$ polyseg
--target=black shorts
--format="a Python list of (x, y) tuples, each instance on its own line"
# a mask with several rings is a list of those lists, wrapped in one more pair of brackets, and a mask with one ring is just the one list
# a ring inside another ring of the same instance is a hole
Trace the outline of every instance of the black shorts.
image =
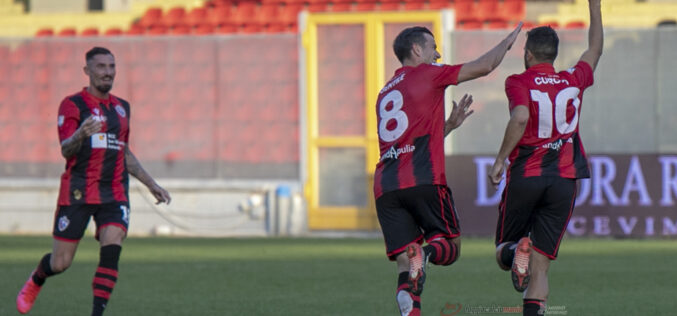
[(76, 242), (80, 240), (83, 236), (90, 219), (93, 215), (97, 228), (96, 237), (98, 240), (98, 234), (101, 228), (105, 226), (112, 225), (118, 226), (127, 232), (129, 222), (130, 210), (128, 202), (115, 202), (103, 204), (85, 204), (62, 206), (58, 206), (55, 215), (55, 219), (53, 233), (54, 238), (65, 241)]
[(506, 185), (499, 208), (499, 213), (496, 231), (496, 245), (506, 242), (517, 242), (521, 237), (530, 236), (534, 250), (554, 260), (557, 256), (559, 246), (573, 211), (576, 195), (576, 180), (572, 179), (556, 177), (530, 177), (510, 179)]
[(377, 214), (385, 240), (387, 256), (392, 260), (405, 249), (407, 245), (413, 242), (423, 243), (423, 237), (428, 241), (441, 237), (446, 238), (453, 238), (460, 235), (460, 228), (451, 191), (447, 185), (423, 185), (404, 189), (386, 192), (376, 200)]

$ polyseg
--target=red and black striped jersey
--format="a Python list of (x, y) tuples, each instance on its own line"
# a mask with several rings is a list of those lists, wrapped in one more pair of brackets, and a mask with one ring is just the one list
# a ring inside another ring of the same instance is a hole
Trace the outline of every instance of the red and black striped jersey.
[(446, 185), (444, 154), (444, 93), (447, 86), (457, 84), (459, 71), (462, 65), (422, 64), (415, 67), (406, 66), (396, 70), (395, 75), (386, 84), (379, 93), (376, 105), (380, 151), (380, 160), (377, 164), (374, 177), (374, 193), (376, 198), (389, 191), (421, 185), (431, 184)]
[(87, 87), (80, 92), (65, 98), (60, 105), (58, 115), (58, 134), (61, 142), (72, 136), (83, 121), (91, 115), (103, 123), (101, 131), (83, 140), (79, 151), (67, 160), (65, 170), (61, 177), (58, 205), (87, 204), (99, 204), (120, 201), (128, 201), (128, 174), (125, 159), (125, 153), (129, 135), (130, 107), (128, 102), (109, 94), (109, 99), (100, 99), (87, 92)]
[(593, 84), (593, 70), (587, 62), (579, 61), (574, 67), (557, 73), (551, 64), (545, 63), (534, 65), (521, 74), (511, 76), (506, 79), (505, 88), (509, 103), (510, 110), (519, 105), (527, 106), (529, 110), (529, 119), (522, 138), (509, 156), (510, 165), (507, 177), (557, 176), (565, 178), (589, 178), (589, 169), (587, 159), (579, 133), (579, 120), (581, 112), (583, 91)]

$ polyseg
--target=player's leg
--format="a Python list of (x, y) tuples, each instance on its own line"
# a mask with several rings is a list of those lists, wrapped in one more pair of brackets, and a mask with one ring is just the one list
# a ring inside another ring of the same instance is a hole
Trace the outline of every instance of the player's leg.
[(102, 315), (109, 300), (112, 292), (117, 282), (118, 274), (118, 266), (121, 250), (121, 246), (127, 232), (129, 217), (129, 208), (127, 203), (110, 203), (101, 205), (99, 210), (95, 214), (95, 220), (97, 223), (97, 237), (101, 246), (99, 263), (92, 282), (93, 294), (93, 307), (92, 316), (98, 316)]
[(426, 239), (429, 243), (423, 249), (425, 260), (437, 265), (451, 265), (459, 258), (461, 241), (460, 237), (460, 226), (453, 199), (450, 189), (446, 186), (434, 185), (427, 185), (413, 188), (405, 192), (408, 196), (406, 208), (410, 210), (414, 210), (412, 214), (423, 230)]
[(531, 255), (531, 280), (524, 296), (524, 315), (543, 315), (549, 292), (548, 279), (547, 275), (551, 260), (556, 259), (560, 243), (567, 226), (574, 207), (576, 192), (575, 179), (554, 178), (548, 178), (542, 203), (535, 212), (535, 216), (531, 233), (534, 250)]
[(70, 267), (79, 243), (87, 226), (90, 216), (85, 205), (76, 205), (74, 206), (59, 206), (56, 211), (53, 232), (54, 239), (52, 252), (44, 255), (20, 291), (17, 297), (16, 303), (18, 311), (23, 314), (28, 313), (32, 308), (39, 293), (47, 278), (60, 273), (64, 271)]
[[(420, 315), (421, 307), (420, 293), (416, 294), (412, 292), (412, 288), (410, 280), (410, 259), (407, 253), (407, 249), (413, 246), (420, 248), (419, 244), (423, 238), (419, 228), (413, 218), (405, 208), (399, 203), (400, 199), (398, 194), (400, 190), (385, 193), (385, 194), (376, 200), (377, 215), (381, 226), (386, 246), (386, 253), (390, 260), (397, 261), (398, 280), (396, 294), (396, 299), (401, 315), (406, 316), (416, 316)], [(424, 282), (424, 277), (419, 279)]]
[(496, 231), (496, 257), (499, 267), (504, 270), (511, 270), (511, 277), (513, 281), (513, 285), (517, 291), (522, 292), (527, 288), (530, 278), (529, 260), (531, 251), (531, 242), (528, 235), (533, 221), (533, 211), (545, 190), (543, 180), (539, 177), (531, 178), (513, 178), (509, 179), (503, 194), (499, 209), (499, 213)]

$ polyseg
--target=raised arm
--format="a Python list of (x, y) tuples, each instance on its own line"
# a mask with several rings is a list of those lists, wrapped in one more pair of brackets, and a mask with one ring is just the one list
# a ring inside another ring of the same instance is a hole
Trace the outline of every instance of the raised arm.
[(126, 149), (125, 156), (128, 172), (136, 178), (146, 186), (157, 200), (157, 204), (164, 202), (169, 204), (171, 200), (169, 193), (163, 188), (157, 184), (153, 178), (144, 170), (140, 163), (135, 156), (127, 146)]
[(93, 116), (89, 116), (71, 136), (61, 142), (61, 152), (63, 157), (67, 159), (71, 157), (77, 153), (80, 149), (83, 141), (88, 137), (100, 131), (102, 124), (99, 120), (95, 120)]
[(503, 177), (503, 173), (505, 168), (505, 161), (513, 150), (516, 147), (523, 135), (530, 116), (528, 107), (524, 105), (517, 105), (511, 112), (511, 116), (507, 126), (503, 140), (498, 154), (490, 172), (489, 177), (492, 184), (497, 187)]
[(519, 33), (523, 24), (521, 21), (516, 28), (504, 39), (500, 43), (483, 55), (476, 59), (463, 65), (459, 72), (458, 79), (459, 83), (487, 75), (497, 67), (501, 62), (507, 51), (511, 48)]
[(601, 16), (601, 7), (600, 0), (589, 0), (590, 21), (588, 37), (588, 49), (583, 54), (579, 60), (584, 61), (590, 65), (594, 71), (601, 55), (603, 50), (603, 28)]

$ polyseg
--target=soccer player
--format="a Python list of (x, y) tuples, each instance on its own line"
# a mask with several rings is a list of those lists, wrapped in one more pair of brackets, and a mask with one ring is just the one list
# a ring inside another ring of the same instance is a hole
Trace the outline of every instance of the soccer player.
[(147, 187), (159, 203), (164, 202), (169, 203), (171, 199), (169, 193), (157, 184), (143, 168), (128, 146), (130, 118), (130, 106), (128, 102), (109, 93), (112, 87), (116, 73), (115, 57), (107, 48), (95, 47), (86, 53), (85, 73), (89, 78), (89, 86), (63, 100), (58, 111), (58, 133), (61, 143), (61, 152), (66, 161), (66, 168), (61, 180), (53, 231), (54, 242), (52, 251), (43, 257), (18, 294), (16, 302), (18, 311), (24, 315), (29, 312), (47, 278), (62, 272), (70, 266), (81, 238), (91, 217), (93, 217), (97, 227), (96, 238), (101, 244), (99, 264), (93, 279), (93, 305), (92, 316), (101, 316), (118, 278), (118, 263), (121, 251), (121, 244), (127, 233), (130, 215), (128, 191), (128, 174), (134, 176)]
[[(380, 151), (381, 158), (376, 167), (374, 179), (374, 191), (378, 218), (384, 235), (387, 256), (391, 260), (396, 261), (399, 275), (396, 296), (401, 315), (420, 315), (420, 297), (425, 279), (424, 265), (428, 260), (437, 265), (450, 265), (458, 259), (460, 247), (460, 230), (451, 192), (446, 183), (443, 138), (449, 132), (460, 125), (471, 112), (468, 107), (472, 101), (472, 97), (464, 97), (454, 109), (446, 123), (444, 117), (444, 94), (446, 87), (487, 75), (498, 66), (521, 30), (521, 23), (504, 40), (476, 60), (464, 64), (448, 65), (435, 63), (440, 57), (432, 32), (425, 27), (413, 27), (403, 30), (396, 38), (393, 45), (394, 52), (402, 65), (380, 91), (376, 105)], [(420, 247), (424, 239), (430, 244)]]
[(535, 28), (528, 32), (524, 50), (525, 72), (506, 78), (505, 88), (509, 103), (510, 117), (501, 146), (489, 176), (495, 186), (502, 180), (506, 158), (510, 161), (496, 229), (496, 256), (499, 266), (505, 270), (511, 270), (514, 289), (524, 293), (524, 315), (543, 315), (548, 294), (547, 272), (551, 261), (556, 259), (560, 243), (573, 210), (576, 194), (576, 179), (589, 178), (589, 168), (578, 129), (583, 91), (593, 84), (593, 73), (603, 50), (603, 31), (601, 19), (600, 0), (589, 0), (590, 21), (588, 47), (576, 65), (566, 71), (556, 72), (553, 66), (558, 50), (558, 36), (552, 28), (546, 26)]

